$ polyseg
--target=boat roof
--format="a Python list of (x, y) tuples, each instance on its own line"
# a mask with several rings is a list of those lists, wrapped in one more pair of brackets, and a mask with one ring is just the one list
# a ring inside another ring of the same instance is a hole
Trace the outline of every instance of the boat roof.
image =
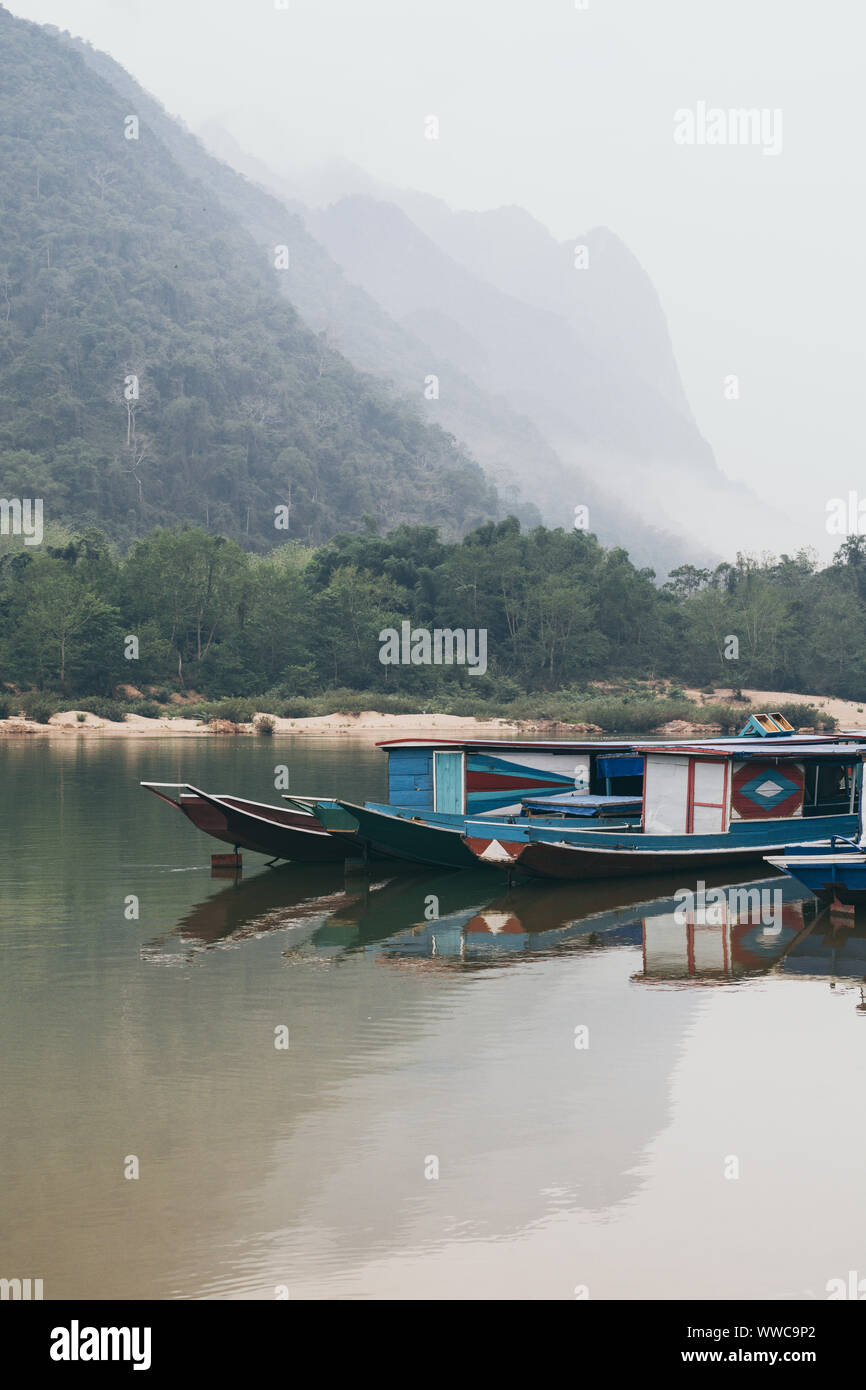
[[(741, 749), (753, 746), (767, 752), (772, 749), (800, 748), (812, 744), (824, 746), (833, 744), (840, 735), (810, 735), (745, 738), (736, 736), (701, 739), (647, 740), (640, 739), (620, 740), (589, 739), (581, 740), (544, 740), (417, 738), (407, 737), (379, 741), (376, 746), (387, 751), (411, 748), (453, 750), (475, 749), (486, 750), (507, 748), (564, 751), (587, 750), (625, 751), (634, 750), (638, 752), (710, 748), (714, 750)], [(845, 735), (866, 742), (866, 730), (856, 734)]]
[[(693, 756), (726, 757), (742, 759), (759, 758), (763, 761), (779, 759), (797, 759), (805, 757), (837, 758), (850, 760), (853, 752), (861, 752), (850, 742), (836, 742), (830, 741), (819, 743), (799, 739), (795, 740), (767, 739), (758, 737), (754, 739), (741, 739), (699, 743), (682, 742), (677, 744), (655, 745), (648, 744), (634, 745), (636, 752), (668, 755), (687, 754)], [(860, 740), (866, 744), (866, 736)]]
[(437, 738), (428, 739), (398, 738), (380, 742), (376, 745), (387, 750), (403, 748), (444, 749), (500, 749), (504, 748), (570, 750), (600, 748), (618, 751), (628, 751), (634, 747), (634, 740), (530, 740), (496, 739), (459, 739)]

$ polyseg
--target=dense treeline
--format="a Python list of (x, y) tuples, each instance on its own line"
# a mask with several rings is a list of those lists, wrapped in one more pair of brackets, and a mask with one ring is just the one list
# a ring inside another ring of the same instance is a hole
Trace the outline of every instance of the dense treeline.
[[(9, 689), (48, 691), (69, 704), (88, 696), (108, 696), (124, 681), (161, 698), (192, 689), (208, 698), (261, 696), (264, 708), (328, 690), (362, 690), (417, 698), (421, 707), (435, 707), (437, 697), (463, 692), (473, 699), (507, 703), (526, 692), (587, 689), (591, 683), (628, 678), (825, 693), (860, 699), (866, 680), (866, 537), (851, 538), (823, 570), (806, 554), (759, 562), (743, 557), (709, 572), (682, 566), (659, 588), (651, 571), (635, 569), (623, 549), (604, 549), (591, 534), (539, 528), (525, 533), (512, 518), (480, 527), (458, 542), (444, 542), (433, 527), (400, 526), (384, 537), (374, 532), (341, 536), (317, 549), (290, 542), (265, 556), (249, 553), (228, 539), (197, 529), (155, 530), (121, 558), (99, 531), (11, 550), (0, 559), (0, 677)], [(407, 620), (416, 628), (486, 629), (488, 671), (472, 675), (467, 665), (382, 665), (380, 633)]]

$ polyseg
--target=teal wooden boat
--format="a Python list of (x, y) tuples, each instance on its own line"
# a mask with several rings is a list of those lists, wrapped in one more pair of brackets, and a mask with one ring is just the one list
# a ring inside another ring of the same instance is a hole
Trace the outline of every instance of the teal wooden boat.
[[(473, 854), (462, 841), (467, 815), (502, 814), (521, 816), (539, 812), (538, 823), (560, 824), (574, 814), (585, 815), (587, 806), (569, 804), (574, 794), (594, 796), (594, 815), (613, 808), (610, 798), (623, 797), (616, 807), (618, 823), (629, 824), (625, 809), (635, 810), (642, 782), (643, 760), (626, 741), (472, 741), (399, 739), (380, 744), (388, 756), (388, 803), (367, 802), (362, 805), (336, 799), (315, 802), (316, 819), (332, 834), (362, 840), (371, 854), (448, 867), (466, 867), (475, 863)], [(529, 812), (523, 803), (533, 803)]]
[(856, 829), (861, 778), (859, 750), (854, 742), (818, 743), (779, 739), (771, 744), (748, 739), (725, 744), (641, 747), (646, 763), (641, 823), (625, 831), (543, 824), (512, 818), (481, 817), (467, 820), (465, 843), (482, 863), (538, 876), (576, 880), (667, 872), (681, 873), (686, 883), (696, 870), (756, 862), (776, 850), (824, 836), (852, 836)]
[[(409, 809), (371, 802), (361, 805), (344, 801), (320, 801), (315, 804), (317, 820), (335, 836), (345, 835), (364, 842), (369, 853), (379, 857), (405, 859), (413, 862), (446, 867), (477, 867), (477, 859), (465, 842), (467, 818), (464, 814), (425, 811), (423, 816)], [(556, 835), (571, 818), (564, 810), (559, 816), (532, 816), (532, 823)], [(622, 821), (619, 828), (628, 829), (628, 822)]]
[[(680, 866), (682, 855), (667, 863), (656, 862), (649, 851), (669, 848), (676, 825), (659, 819), (652, 793), (649, 822), (645, 821), (644, 771), (652, 758), (653, 788), (674, 784), (681, 775), (684, 753), (708, 747), (711, 755), (700, 762), (697, 797), (691, 810), (683, 810), (681, 833), (710, 833), (713, 810), (701, 800), (704, 780), (718, 781), (718, 768), (727, 757), (738, 768), (748, 758), (759, 756), (775, 764), (791, 750), (808, 753), (831, 742), (821, 737), (795, 739), (774, 727), (772, 734), (707, 741), (642, 743), (448, 742), (397, 739), (382, 745), (389, 757), (389, 802), (356, 804), (339, 799), (315, 802), (316, 817), (332, 834), (352, 836), (366, 845), (369, 853), (443, 866), (462, 867), (476, 859), (507, 866), (510, 858), (520, 858), (529, 842), (572, 842), (623, 849), (627, 833), (636, 837), (637, 873), (651, 873)], [(770, 844), (744, 829), (746, 858), (760, 858)], [(746, 813), (739, 809), (740, 793), (733, 819), (761, 814), (760, 799)], [(835, 767), (846, 756), (849, 744), (836, 745)], [(726, 833), (717, 847), (724, 859), (732, 844)], [(611, 861), (603, 865), (603, 873), (620, 872)], [(797, 811), (793, 801), (781, 810), (794, 817)], [(766, 805), (777, 809), (779, 799), (770, 795)], [(685, 848), (693, 852), (701, 841), (692, 839)], [(851, 793), (846, 790), (844, 811), (848, 811)]]

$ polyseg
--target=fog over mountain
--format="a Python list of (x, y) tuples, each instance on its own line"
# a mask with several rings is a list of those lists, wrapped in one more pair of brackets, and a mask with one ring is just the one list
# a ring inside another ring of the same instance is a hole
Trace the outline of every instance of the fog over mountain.
[[(532, 7), (523, 0), (442, 0), (433, 10), (406, 0), (181, 3), (158, 0), (11, 0), (14, 14), (67, 27), (110, 57), (251, 182), (249, 200), (233, 192), (235, 212), (253, 234), (258, 184), (294, 215), (293, 272), (278, 286), (308, 325), (329, 335), (356, 367), (383, 379), (464, 445), (517, 514), (570, 524), (575, 495), (588, 504), (597, 533), (663, 568), (674, 559), (811, 546), (828, 559), (837, 543), (825, 527), (826, 503), (858, 487), (862, 449), (856, 401), (864, 369), (857, 259), (863, 176), (854, 141), (858, 15), (843, 5), (824, 10), (819, 43), (806, 0), (733, 1), (711, 20), (688, 0)], [(678, 141), (678, 114), (715, 108), (773, 113), (774, 147)], [(439, 376), (439, 398), (424, 399), (424, 381)], [(261, 217), (258, 244), (272, 243), (270, 222)], [(577, 246), (587, 247), (588, 260), (575, 269)], [(434, 112), (438, 139), (425, 138)]]
[[(602, 539), (644, 554), (647, 530), (674, 532), (693, 556), (709, 554), (707, 516), (742, 547), (762, 546), (781, 518), (748, 489), (723, 476), (689, 409), (658, 295), (636, 259), (611, 231), (599, 227), (561, 244), (523, 208), (507, 207), (481, 213), (455, 211), (429, 195), (386, 187), (344, 161), (312, 171), (276, 173), (244, 152), (223, 128), (210, 123), (201, 134), (213, 151), (297, 207), (308, 199), (307, 226), (348, 275), (428, 350), (427, 371), (437, 373), (440, 397), (427, 408), (464, 439), (500, 485), (531, 480), (531, 494), (549, 524), (568, 524), (578, 503), (589, 503), (591, 523)], [(535, 454), (512, 448), (506, 464), (447, 401), (453, 369), (500, 402), (513, 438), (515, 413), (531, 425)], [(648, 543), (651, 562), (664, 567), (671, 549), (660, 537)], [(377, 367), (362, 351), (360, 360), (368, 371)], [(427, 372), (413, 381), (417, 391)]]
[[(82, 43), (72, 43), (85, 62), (138, 109), (187, 173), (205, 184), (262, 247), (262, 264), (273, 263), (275, 246), (287, 245), (291, 265), (273, 281), (315, 331), (364, 371), (386, 379), (414, 411), (425, 410), (430, 423), (440, 425), (478, 462), (499, 491), (500, 504), (530, 524), (540, 518), (551, 525), (573, 526), (576, 507), (588, 507), (588, 526), (606, 543), (623, 545), (635, 559), (662, 574), (685, 559), (704, 559), (713, 552), (684, 528), (679, 515), (653, 507), (643, 512), (597, 472), (605, 438), (626, 457), (644, 453), (640, 433), (660, 413), (662, 434), (683, 436), (681, 451), (687, 463), (697, 432), (661, 394), (624, 363), (609, 329), (595, 335), (590, 318), (575, 304), (573, 325), (562, 314), (496, 286), (440, 248), (395, 202), (348, 197), (323, 214), (306, 206), (267, 168), (245, 160), (243, 152), (219, 129), (204, 132), (225, 159), (214, 159), (109, 57)], [(526, 215), (532, 235), (553, 252), (547, 296), (554, 304), (562, 250)], [(668, 371), (667, 390), (687, 412), (668, 343), (653, 371)], [(517, 242), (500, 275), (518, 274), (529, 253)], [(449, 218), (445, 206), (407, 194), (406, 202), (423, 204), (429, 220)], [(664, 321), (648, 285), (658, 333), (665, 334)], [(367, 261), (358, 263), (354, 242), (368, 249)], [(616, 392), (631, 399), (627, 409), (616, 400)], [(249, 171), (250, 178), (240, 178), (229, 165)], [(597, 254), (610, 261), (607, 247)]]

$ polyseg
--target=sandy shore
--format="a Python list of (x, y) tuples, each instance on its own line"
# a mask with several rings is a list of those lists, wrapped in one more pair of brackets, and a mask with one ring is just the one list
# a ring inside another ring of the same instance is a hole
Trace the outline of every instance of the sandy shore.
[[(273, 734), (288, 735), (396, 737), (403, 736), (427, 737), (436, 733), (457, 737), (502, 738), (542, 732), (554, 737), (602, 734), (597, 725), (536, 721), (481, 720), (449, 714), (385, 714), (369, 711), (354, 714), (338, 714), (291, 719), (273, 717)], [(130, 713), (121, 724), (103, 719), (91, 714), (70, 710), (55, 714), (47, 724), (38, 724), (18, 717), (0, 721), (0, 736), (32, 735), (122, 737), (183, 737), (258, 736), (254, 724), (233, 725), (220, 721), (207, 726), (199, 720), (181, 717), (148, 718)], [(789, 693), (747, 690), (748, 705), (743, 704), (744, 720), (750, 710), (772, 711), (781, 704), (798, 701), (815, 705), (837, 720), (839, 729), (866, 729), (866, 705), (819, 695), (793, 695)], [(733, 692), (721, 690), (708, 697), (694, 689), (685, 692), (696, 703), (728, 703)]]
[[(419, 715), (415, 714), (395, 715), (369, 711), (356, 714), (338, 714), (292, 719), (273, 717), (273, 734), (340, 736), (360, 734), (376, 737), (439, 733), (457, 736), (500, 737), (520, 731), (536, 731), (549, 725), (524, 721), (520, 724), (499, 719), (487, 721), (443, 714)], [(37, 735), (123, 737), (193, 737), (258, 736), (254, 723), (235, 726), (219, 720), (209, 725), (195, 719), (180, 717), (148, 718), (130, 713), (122, 723), (104, 720), (87, 712), (79, 719), (79, 711), (71, 710), (55, 714), (46, 725), (15, 717), (0, 722), (0, 736)], [(566, 726), (591, 731), (595, 726)]]
[[(749, 699), (751, 708), (763, 712), (771, 712), (781, 705), (795, 701), (813, 705), (837, 720), (838, 728), (855, 730), (866, 729), (866, 702), (848, 701), (829, 696), (806, 694), (796, 694), (774, 691), (743, 690), (743, 694)], [(733, 694), (733, 690), (718, 690), (711, 696), (702, 694), (696, 690), (686, 689), (685, 694), (696, 703), (729, 703)]]

